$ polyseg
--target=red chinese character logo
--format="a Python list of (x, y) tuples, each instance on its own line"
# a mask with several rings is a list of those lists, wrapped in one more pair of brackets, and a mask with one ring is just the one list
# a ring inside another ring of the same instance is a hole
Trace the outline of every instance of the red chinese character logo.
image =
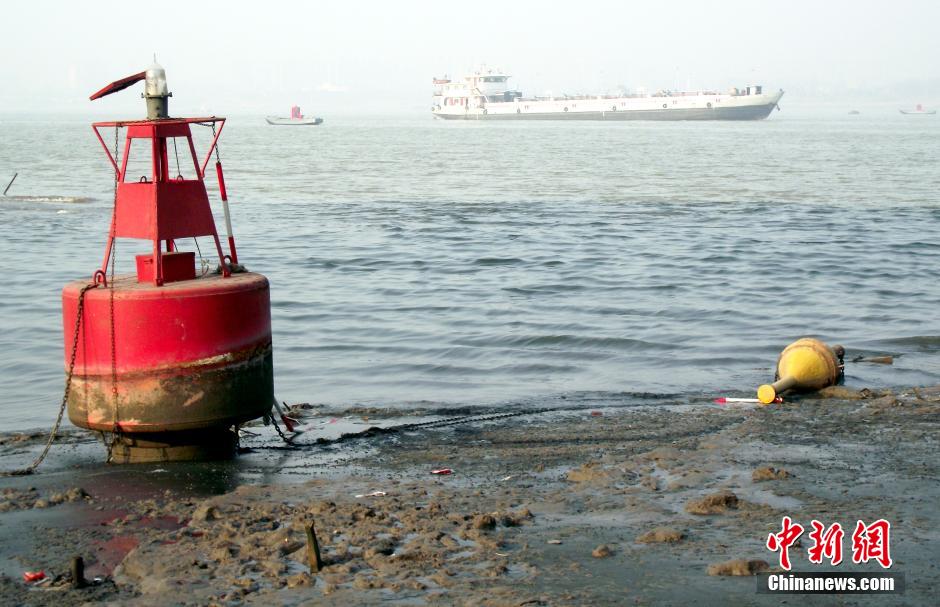
[(789, 547), (793, 545), (802, 534), (805, 529), (798, 523), (793, 523), (789, 516), (784, 516), (782, 520), (782, 529), (780, 533), (776, 534), (769, 534), (767, 539), (766, 546), (770, 551), (780, 551), (779, 563), (782, 568), (789, 571), (791, 567), (788, 552)]
[(813, 542), (813, 546), (809, 548), (809, 562), (818, 564), (822, 563), (824, 557), (830, 560), (832, 566), (839, 565), (842, 561), (843, 557), (842, 552), (842, 544), (844, 533), (841, 524), (835, 523), (827, 529), (823, 524), (814, 519), (810, 522), (814, 530), (808, 535)]
[(867, 526), (859, 519), (852, 537), (853, 562), (857, 564), (865, 563), (872, 559), (876, 560), (883, 568), (889, 568), (892, 564), (889, 550), (890, 536), (890, 523), (884, 519), (880, 519)]

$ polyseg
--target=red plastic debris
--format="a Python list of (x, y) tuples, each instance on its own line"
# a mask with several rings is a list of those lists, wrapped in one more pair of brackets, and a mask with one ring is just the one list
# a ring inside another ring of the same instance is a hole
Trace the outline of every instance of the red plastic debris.
[(453, 470), (449, 468), (442, 468), (440, 469), (436, 469), (431, 471), (431, 474), (438, 475), (448, 475), (453, 473)]
[(28, 583), (37, 582), (45, 579), (46, 575), (44, 571), (40, 571), (32, 572), (27, 571), (23, 573), (23, 577), (24, 581)]
[(600, 411), (591, 411), (590, 415), (593, 416), (601, 416), (604, 414)]
[(280, 415), (282, 421), (285, 425), (287, 430), (290, 432), (294, 432), (295, 425), (299, 423), (296, 419), (289, 417), (284, 414)]

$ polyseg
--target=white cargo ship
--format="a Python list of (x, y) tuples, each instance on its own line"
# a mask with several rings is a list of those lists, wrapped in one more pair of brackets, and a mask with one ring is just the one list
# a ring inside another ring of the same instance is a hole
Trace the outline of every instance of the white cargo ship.
[(782, 90), (766, 94), (762, 86), (756, 85), (733, 89), (724, 93), (709, 91), (682, 92), (665, 90), (650, 94), (575, 95), (524, 97), (520, 91), (511, 89), (508, 83), (510, 76), (500, 71), (483, 69), (458, 80), (435, 77), (432, 107), (432, 115), (442, 119), (485, 120), (563, 119), (586, 120), (757, 120), (766, 118), (774, 110), (783, 94)]

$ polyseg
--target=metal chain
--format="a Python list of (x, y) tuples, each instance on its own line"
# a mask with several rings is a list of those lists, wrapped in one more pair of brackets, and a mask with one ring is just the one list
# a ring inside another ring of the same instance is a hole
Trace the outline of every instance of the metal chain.
[[(334, 439), (325, 439), (321, 438), (312, 443), (296, 443), (284, 436), (274, 421), (274, 425), (279, 435), (292, 448), (298, 448), (335, 443), (357, 438), (367, 438), (383, 434), (392, 434), (414, 430), (431, 429), (469, 423), (491, 421), (555, 411), (555, 409), (540, 408), (538, 409), (527, 409), (511, 412), (457, 417), (431, 421), (396, 425), (397, 426), (381, 427), (375, 426), (359, 432), (343, 434), (339, 437)], [(268, 449), (279, 449), (279, 447), (268, 447)]]
[[(550, 408), (532, 408), (500, 413), (472, 415), (383, 427), (373, 426), (359, 432), (345, 433), (334, 439), (317, 438), (313, 443), (299, 443), (287, 440), (288, 446), (261, 446), (255, 448), (271, 450), (291, 450), (344, 442), (351, 439), (368, 438), (386, 434), (392, 434), (416, 430), (431, 429), (466, 424), (498, 420), (547, 413), (575, 412), (594, 409), (596, 405), (577, 405), (568, 407)], [(662, 395), (639, 394), (637, 396), (648, 398), (673, 398), (678, 395)], [(635, 403), (628, 405), (605, 405), (605, 408), (635, 407)], [(687, 403), (677, 402), (674, 406), (686, 407)], [(656, 406), (670, 406), (664, 404), (660, 404)]]
[(177, 176), (182, 177), (179, 159), (177, 145), (176, 141), (176, 137), (173, 137), (174, 152), (178, 171)]
[[(263, 446), (258, 448), (273, 450), (293, 449), (337, 443), (352, 439), (373, 437), (378, 435), (399, 433), (408, 431), (430, 429), (466, 424), (506, 419), (552, 412), (554, 413), (593, 410), (596, 405), (586, 405), (555, 408), (531, 408), (508, 412), (464, 416), (384, 427), (373, 426), (359, 432), (345, 433), (334, 439), (320, 438), (311, 443), (298, 443), (291, 440), (285, 439), (289, 446), (285, 447), (277, 446)], [(606, 408), (620, 408), (617, 406), (605, 405)], [(676, 403), (676, 406), (688, 406), (684, 403)], [(672, 397), (676, 395), (659, 395), (663, 397)], [(644, 397), (653, 397), (653, 395), (643, 394)], [(637, 406), (632, 404), (627, 406), (632, 407)], [(278, 432), (283, 439), (283, 433)]]
[[(216, 141), (215, 150), (215, 154), (217, 162), (221, 162), (219, 146), (218, 141)], [(211, 124), (213, 139), (215, 141), (216, 136), (215, 121)]]
[[(116, 341), (114, 304), (117, 228), (117, 199), (118, 175), (115, 171), (113, 197), (113, 229), (110, 265), (110, 278), (108, 283), (109, 291), (109, 303), (111, 354), (111, 382), (112, 400), (114, 412), (111, 441), (108, 448), (107, 461), (110, 462), (114, 446), (119, 438), (119, 427), (118, 423), (119, 413), (118, 407), (119, 401), (117, 384)], [(114, 156), (117, 161), (119, 130), (115, 127)]]
[(528, 409), (512, 412), (458, 417), (432, 421), (398, 425), (393, 427), (395, 431), (402, 431), (442, 427), (467, 423), (486, 421), (536, 414), (550, 411), (552, 409), (541, 408), (539, 409)]
[(291, 438), (286, 436), (280, 428), (277, 422), (273, 409), (270, 418), (275, 429), (280, 438), (287, 444), (293, 444)]
[(88, 290), (98, 287), (97, 282), (83, 286), (79, 293), (78, 302), (76, 310), (76, 320), (64, 391), (57, 417), (43, 451), (29, 466), (19, 470), (0, 472), (0, 476), (20, 476), (33, 474), (35, 469), (41, 464), (47, 455), (57, 435), (69, 398), (73, 376), (84, 311), (85, 294)]
[(204, 259), (202, 255), (200, 246), (196, 237), (192, 237), (197, 250), (200, 261), (201, 272), (200, 276), (204, 276), (208, 273), (209, 269), (209, 263)]

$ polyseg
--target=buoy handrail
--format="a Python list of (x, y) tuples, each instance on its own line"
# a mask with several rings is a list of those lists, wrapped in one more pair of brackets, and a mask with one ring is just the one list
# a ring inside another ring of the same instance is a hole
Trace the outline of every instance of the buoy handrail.
[[(173, 125), (196, 124), (202, 126), (209, 126), (219, 122), (219, 127), (211, 143), (200, 169), (200, 175), (204, 180), (206, 167), (217, 144), (218, 138), (227, 118), (212, 116), (210, 117), (184, 118), (168, 118), (159, 120), (159, 125)], [(116, 172), (120, 172), (116, 160), (102, 138), (99, 129), (104, 128), (145, 127), (154, 125), (153, 120), (128, 120), (124, 121), (106, 121), (93, 123), (92, 127), (98, 139), (105, 151), (112, 166)]]

